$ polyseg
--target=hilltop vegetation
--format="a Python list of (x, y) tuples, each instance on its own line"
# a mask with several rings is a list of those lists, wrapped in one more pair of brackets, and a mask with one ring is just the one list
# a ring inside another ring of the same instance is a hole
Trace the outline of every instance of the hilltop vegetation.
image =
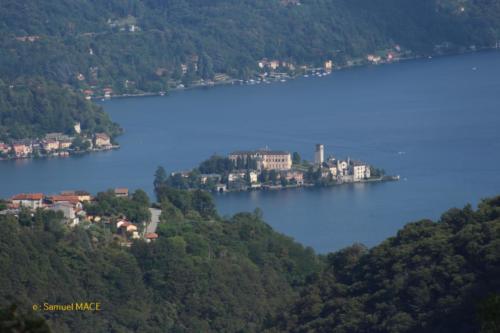
[[(161, 332), (170, 331), (183, 332), (258, 331), (263, 322), (294, 296), (296, 287), (304, 283), (306, 276), (320, 269), (321, 261), (312, 251), (275, 232), (255, 214), (239, 214), (226, 221), (200, 207), (199, 200), (186, 191), (160, 195), (161, 206), (170, 206), (179, 212), (178, 219), (170, 218), (167, 211), (159, 230), (159, 240), (149, 244), (142, 241), (135, 242), (130, 249), (120, 246), (113, 240), (111, 230), (95, 224), (88, 229), (81, 227), (70, 230), (60, 223), (61, 216), (51, 212), (38, 212), (33, 216), (24, 213), (18, 220), (12, 216), (0, 216), (0, 223), (4, 231), (0, 236), (0, 267), (10, 267), (0, 270), (0, 308), (16, 303), (24, 313), (35, 304), (46, 302), (57, 304), (85, 301), (101, 301), (103, 311), (96, 314), (82, 312), (44, 313), (54, 332), (85, 332), (91, 327), (93, 332)], [(110, 205), (117, 213), (126, 211), (121, 201), (110, 202), (103, 193), (98, 205)], [(186, 200), (176, 199), (179, 195)]]
[[(19, 218), (1, 215), (0, 266), (9, 268), (0, 271), (0, 309), (0, 325), (24, 322), (44, 328), (30, 310), (33, 304), (43, 303), (62, 304), (74, 302), (97, 301), (102, 303), (102, 312), (42, 312), (54, 332), (87, 331), (90, 326), (94, 332), (165, 332), (208, 332), (235, 331), (258, 332), (496, 332), (499, 326), (500, 300), (500, 197), (483, 201), (476, 211), (468, 207), (447, 211), (438, 222), (425, 220), (407, 225), (394, 236), (372, 249), (357, 245), (323, 256), (316, 256), (313, 251), (274, 231), (262, 221), (261, 212), (237, 214), (227, 220), (219, 217), (208, 194), (201, 192), (188, 192), (159, 185), (156, 190), (163, 211), (156, 242), (135, 241), (129, 249), (112, 240), (110, 229), (97, 224), (69, 229), (61, 223), (61, 215), (51, 212), (22, 213)], [(103, 193), (97, 207), (110, 204), (116, 214), (127, 210), (123, 201), (110, 201)], [(133, 201), (140, 207), (149, 203), (143, 192), (137, 192)], [(19, 310), (6, 310), (15, 303)]]
[(105, 132), (113, 136), (119, 133), (119, 127), (103, 112), (102, 108), (85, 100), (82, 96), (67, 88), (63, 88), (54, 83), (48, 82), (40, 78), (24, 79), (17, 80), (10, 85), (0, 80), (0, 141), (6, 141), (10, 139), (19, 139), (40, 137), (49, 132), (60, 132), (68, 134), (74, 134), (74, 125), (80, 122), (83, 134), (90, 134), (98, 132)]
[(327, 266), (308, 287), (301, 291), (301, 295), (287, 311), (279, 315), (275, 328), (280, 331), (295, 332), (457, 332), (498, 332), (500, 322), (500, 197), (481, 202), (476, 212), (469, 205), (462, 209), (451, 209), (443, 215), (438, 223), (426, 220), (408, 224), (394, 236), (369, 251), (358, 244), (327, 256)]
[[(170, 79), (188, 82), (198, 78), (210, 79), (216, 73), (225, 73), (236, 78), (244, 78), (257, 70), (257, 61), (262, 58), (286, 60), (301, 64), (320, 64), (327, 59), (333, 59), (335, 63), (342, 64), (347, 60), (398, 45), (417, 54), (433, 53), (436, 45), (448, 42), (449, 52), (465, 49), (472, 45), (479, 47), (492, 46), (500, 37), (500, 6), (497, 1), (435, 0), (414, 1), (408, 0), (309, 0), (301, 1), (269, 0), (225, 0), (211, 1), (187, 0), (165, 1), (152, 0), (110, 1), (72, 0), (17, 1), (7, 0), (0, 3), (0, 45), (0, 77), (11, 81), (21, 75), (29, 76), (38, 75), (60, 83), (68, 83), (77, 88), (95, 85), (113, 87), (117, 93), (129, 90), (154, 91), (165, 90)], [(37, 40), (29, 41), (18, 37), (37, 36)], [(186, 74), (181, 72), (181, 63), (188, 66)], [(85, 76), (77, 80), (78, 74)]]

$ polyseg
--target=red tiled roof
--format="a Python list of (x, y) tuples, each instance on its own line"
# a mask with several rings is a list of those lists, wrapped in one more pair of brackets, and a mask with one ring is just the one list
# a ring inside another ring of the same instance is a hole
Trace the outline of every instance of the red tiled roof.
[(39, 200), (43, 199), (43, 193), (31, 193), (27, 194), (21, 193), (23, 194), (18, 194), (14, 196), (13, 196), (11, 200)]
[(147, 233), (145, 236), (146, 239), (157, 239), (159, 237), (157, 233)]
[(50, 197), (50, 199), (54, 202), (66, 202), (77, 203), (80, 201), (78, 196), (72, 195), (55, 195)]

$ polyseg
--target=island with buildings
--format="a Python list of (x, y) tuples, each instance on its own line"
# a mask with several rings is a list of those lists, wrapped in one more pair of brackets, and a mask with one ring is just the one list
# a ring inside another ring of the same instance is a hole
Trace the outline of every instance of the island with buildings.
[[(362, 161), (354, 160), (349, 157), (342, 159), (331, 156), (325, 159), (324, 144), (316, 144), (313, 163), (302, 159), (297, 152), (292, 153), (285, 151), (275, 151), (267, 149), (261, 149), (253, 151), (236, 151), (231, 153), (226, 157), (215, 155), (203, 162), (196, 168), (190, 171), (172, 172), (165, 181), (169, 186), (180, 189), (199, 189), (216, 192), (259, 190), (272, 190), (301, 187), (322, 186), (331, 186), (349, 183), (371, 182), (397, 180), (400, 176), (386, 176), (384, 170), (376, 168)], [(166, 173), (161, 167), (157, 173)]]
[(74, 133), (70, 135), (58, 132), (48, 133), (44, 136), (40, 138), (31, 139), (13, 140), (6, 142), (0, 141), (0, 160), (19, 159), (43, 157), (62, 157), (94, 151), (101, 151), (119, 148), (119, 145), (113, 143), (112, 138), (105, 132), (100, 133), (86, 134), (81, 131), (80, 123), (74, 124)]

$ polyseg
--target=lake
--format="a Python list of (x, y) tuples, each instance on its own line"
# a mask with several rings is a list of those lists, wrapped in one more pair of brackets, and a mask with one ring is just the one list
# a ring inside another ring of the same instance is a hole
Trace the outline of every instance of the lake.
[(6, 197), (19, 192), (36, 192), (54, 193), (62, 190), (83, 189), (93, 192), (113, 187), (144, 188), (151, 193), (154, 170), (161, 164), (169, 171), (189, 169), (214, 153), (225, 154), (233, 150), (262, 148), (297, 151), (306, 159), (313, 159), (314, 143), (325, 143), (325, 154), (364, 160), (402, 178), (399, 182), (347, 185), (332, 188), (290, 190), (275, 192), (231, 193), (215, 196), (221, 214), (229, 214), (261, 207), (266, 221), (276, 229), (321, 252), (336, 250), (356, 242), (372, 246), (393, 234), (406, 223), (424, 218), (436, 219), (448, 208), (461, 207), (468, 203), (477, 204), (480, 199), (500, 193), (500, 52), (485, 52), (458, 56), (410, 61), (390, 65), (366, 67), (339, 71), (323, 78), (302, 78), (288, 82), (247, 86), (231, 86), (175, 92), (163, 97), (131, 98), (116, 99), (102, 103), (105, 109), (126, 131), (118, 140), (123, 148), (119, 150), (63, 159), (5, 161), (0, 163), (0, 196)]

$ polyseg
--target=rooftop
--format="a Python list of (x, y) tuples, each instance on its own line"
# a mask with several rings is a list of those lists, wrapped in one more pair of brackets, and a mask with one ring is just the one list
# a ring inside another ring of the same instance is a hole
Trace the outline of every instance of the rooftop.
[(21, 193), (23, 194), (18, 194), (12, 197), (12, 200), (39, 200), (43, 199), (43, 193), (31, 193), (27, 194)]

